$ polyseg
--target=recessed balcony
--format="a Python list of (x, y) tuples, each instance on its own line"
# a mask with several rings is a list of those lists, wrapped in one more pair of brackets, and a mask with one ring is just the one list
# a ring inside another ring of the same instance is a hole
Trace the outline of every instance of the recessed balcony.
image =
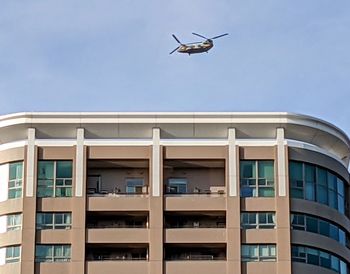
[(86, 260), (89, 261), (144, 261), (148, 260), (148, 244), (90, 244), (86, 246)]
[(203, 196), (214, 195), (219, 196), (225, 194), (225, 160), (185, 160), (166, 160), (164, 163), (164, 183), (165, 187), (164, 191), (166, 195), (171, 196), (198, 195), (205, 195)]
[(215, 260), (221, 261), (226, 260), (226, 244), (207, 244), (201, 243), (203, 244), (165, 244), (165, 252), (164, 256), (166, 261), (211, 261)]
[(86, 192), (88, 196), (103, 197), (134, 196), (144, 196), (148, 195), (149, 177), (149, 160), (88, 160), (87, 181), (87, 188)]

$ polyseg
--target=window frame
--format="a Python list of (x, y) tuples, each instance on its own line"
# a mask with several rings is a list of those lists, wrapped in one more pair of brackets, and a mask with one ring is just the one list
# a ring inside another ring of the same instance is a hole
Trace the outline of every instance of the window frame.
[[(274, 212), (251, 212), (247, 211), (245, 212), (241, 212), (241, 229), (275, 229), (276, 227), (276, 221), (275, 223), (276, 213)], [(266, 219), (268, 222), (269, 217), (267, 216), (272, 215), (272, 219), (273, 223), (265, 222), (267, 223), (262, 223), (260, 222), (260, 218), (262, 215), (266, 215)], [(255, 221), (254, 223), (250, 223), (250, 216), (252, 216), (255, 215)], [(244, 217), (247, 216), (248, 223), (244, 223)]]
[[(35, 248), (35, 262), (38, 263), (46, 263), (65, 262), (70, 262), (71, 260), (71, 245), (69, 244), (37, 244)], [(38, 248), (47, 248), (48, 251), (50, 251), (50, 252), (46, 252), (45, 256), (42, 257), (37, 255)], [(61, 248), (63, 256), (57, 256), (55, 255), (57, 250), (60, 250)], [(64, 255), (66, 250), (70, 251), (68, 256)]]
[[(6, 231), (10, 231), (21, 230), (22, 228), (22, 214), (20, 213), (16, 213), (14, 214), (10, 214), (6, 216)], [(15, 222), (17, 217), (20, 219), (19, 224), (15, 224), (17, 223)], [(8, 223), (11, 222), (11, 224)], [(13, 221), (14, 219), (15, 221)]]
[[(21, 260), (21, 246), (19, 245), (15, 245), (11, 246), (7, 246), (6, 248), (5, 257), (5, 262), (6, 264), (10, 263), (14, 263), (22, 261)], [(15, 253), (16, 255), (16, 249), (18, 252), (18, 256), (14, 256)], [(12, 256), (8, 256), (8, 253), (11, 253)]]
[[(24, 174), (23, 161), (15, 161), (17, 162), (13, 162), (9, 163), (8, 170), (9, 168), (8, 187), (8, 199), (12, 199), (21, 198), (23, 197), (23, 180)], [(21, 166), (21, 170), (22, 170), (21, 174), (17, 174), (17, 168), (16, 171), (16, 176), (15, 178), (11, 179), (10, 177), (11, 173), (11, 165), (17, 165), (20, 164)], [(10, 195), (11, 192), (15, 193), (15, 195)], [(17, 177), (18, 175), (21, 177)], [(19, 192), (19, 196), (18, 194)]]
[[(277, 248), (276, 244), (241, 244), (241, 261), (244, 262), (273, 262), (277, 261)], [(269, 252), (267, 253), (270, 253), (266, 256), (262, 254), (263, 247), (267, 247)], [(257, 255), (255, 256), (250, 256), (251, 252), (254, 248), (255, 252), (257, 249)], [(249, 251), (248, 254), (250, 255), (245, 255), (245, 249)], [(274, 255), (271, 254), (274, 253)]]
[[(241, 189), (240, 194), (242, 198), (259, 197), (272, 198), (276, 196), (275, 185), (276, 171), (275, 164), (275, 160), (240, 160), (240, 187)], [(273, 173), (273, 180), (271, 181), (266, 178), (259, 176), (259, 170), (260, 164), (264, 163), (268, 163), (268, 162), (272, 163)], [(247, 178), (242, 178), (242, 162), (252, 162), (254, 165), (255, 173), (255, 177)], [(262, 195), (263, 190), (270, 190), (273, 195)]]
[[(70, 212), (37, 212), (36, 217), (36, 229), (39, 230), (63, 230), (63, 229), (67, 230), (72, 228), (72, 213)], [(56, 222), (56, 216), (59, 215), (63, 215), (61, 219), (66, 220), (66, 215), (70, 216), (70, 223), (66, 223), (58, 224)], [(43, 220), (46, 220), (45, 215), (51, 215), (52, 223), (39, 223), (38, 220), (39, 214), (44, 216), (40, 218)]]
[[(68, 198), (73, 196), (73, 161), (71, 160), (38, 160), (38, 167), (37, 190), (37, 197), (42, 198), (53, 197)], [(72, 176), (71, 178), (63, 178), (57, 177), (57, 164), (60, 162), (70, 162), (71, 166), (71, 170)], [(44, 162), (52, 162), (53, 164), (53, 178), (39, 178), (39, 164)], [(47, 191), (48, 189), (52, 189), (52, 195), (46, 195)], [(44, 189), (43, 194), (40, 193), (42, 192), (38, 189)], [(48, 185), (47, 182), (51, 182), (53, 184)], [(66, 195), (62, 195), (62, 190), (64, 194)], [(61, 181), (63, 183), (57, 183)]]

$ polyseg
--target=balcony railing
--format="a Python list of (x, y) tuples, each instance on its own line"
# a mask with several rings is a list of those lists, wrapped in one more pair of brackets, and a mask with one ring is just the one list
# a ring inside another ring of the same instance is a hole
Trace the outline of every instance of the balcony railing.
[(125, 254), (107, 255), (98, 255), (92, 254), (94, 255), (87, 255), (87, 260), (90, 261), (142, 261), (149, 260), (146, 258), (148, 257), (143, 255), (138, 257), (137, 256), (133, 256), (130, 254)]
[(208, 189), (204, 189), (199, 187), (194, 187), (194, 189), (192, 190), (180, 191), (174, 188), (167, 186), (166, 185), (165, 194), (170, 196), (172, 195), (176, 196), (174, 195), (224, 195), (225, 193), (225, 187), (221, 187), (213, 186)]
[(136, 228), (140, 229), (149, 227), (148, 226), (147, 223), (141, 224), (122, 224), (118, 223), (104, 224), (96, 224), (88, 223), (87, 226), (88, 229), (99, 229), (120, 228)]
[(134, 196), (147, 195), (148, 193), (148, 186), (144, 186), (139, 188), (138, 188), (133, 191), (123, 191), (118, 187), (116, 187), (112, 190), (103, 190), (105, 189), (98, 190), (95, 188), (87, 188), (87, 195), (94, 196), (104, 196), (102, 197), (109, 196)]
[(180, 254), (178, 255), (174, 255), (167, 258), (165, 259), (168, 261), (175, 261), (192, 260), (196, 261), (200, 260), (204, 260), (208, 261), (215, 260), (226, 260), (226, 257), (222, 256), (218, 256), (210, 254)]

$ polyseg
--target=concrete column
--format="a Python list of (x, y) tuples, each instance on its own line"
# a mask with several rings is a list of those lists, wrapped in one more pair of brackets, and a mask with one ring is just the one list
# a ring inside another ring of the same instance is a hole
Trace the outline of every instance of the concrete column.
[(228, 131), (228, 138), (229, 144), (227, 150), (227, 154), (225, 168), (227, 191), (228, 189), (227, 200), (226, 218), (227, 244), (227, 274), (241, 273), (241, 255), (240, 249), (241, 245), (240, 216), (240, 198), (239, 191), (240, 193), (239, 182), (239, 149), (236, 143), (235, 129), (231, 127)]
[(290, 218), (290, 206), (289, 191), (288, 168), (288, 149), (287, 145), (284, 145), (284, 128), (277, 128), (277, 140), (276, 157), (275, 155), (277, 172), (276, 193), (276, 220), (277, 224), (276, 228), (277, 242), (277, 269), (276, 273), (291, 274), (291, 253)]
[(150, 230), (149, 235), (150, 239), (149, 254), (149, 259), (150, 263), (149, 272), (150, 274), (159, 273), (163, 273), (163, 178), (163, 165), (162, 148), (159, 143), (160, 139), (160, 128), (153, 128), (153, 141), (151, 158), (150, 175), (150, 184), (151, 188), (149, 202), (149, 228)]
[(84, 145), (84, 128), (77, 128), (77, 143), (75, 156), (73, 162), (74, 171), (73, 174), (74, 181), (73, 182), (73, 190), (72, 204), (72, 238), (71, 261), (71, 273), (78, 274), (84, 274), (85, 268), (85, 231), (86, 193), (86, 179), (87, 153), (87, 149)]
[(21, 251), (21, 274), (34, 274), (35, 246), (35, 237), (36, 229), (35, 231), (36, 209), (36, 186), (37, 148), (35, 145), (35, 128), (28, 128), (28, 144), (25, 149), (24, 168), (24, 180), (23, 187), (24, 185), (23, 193), (25, 194), (23, 198), (22, 240)]

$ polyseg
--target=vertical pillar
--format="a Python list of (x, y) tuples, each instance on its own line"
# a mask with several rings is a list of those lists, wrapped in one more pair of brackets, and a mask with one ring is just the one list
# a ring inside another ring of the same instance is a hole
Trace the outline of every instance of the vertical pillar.
[(160, 145), (160, 128), (153, 128), (153, 140), (151, 160), (151, 191), (149, 199), (150, 204), (149, 209), (149, 227), (150, 231), (149, 236), (149, 259), (150, 263), (149, 272), (151, 274), (163, 274), (163, 188), (162, 179), (163, 169), (162, 148)]
[(226, 182), (228, 191), (227, 198), (226, 209), (227, 253), (227, 274), (232, 274), (241, 273), (241, 254), (240, 250), (241, 248), (240, 213), (239, 177), (239, 171), (238, 173), (239, 163), (239, 150), (236, 144), (236, 133), (234, 128), (228, 128), (228, 148), (226, 160)]
[(84, 274), (85, 268), (85, 233), (86, 191), (86, 156), (87, 158), (86, 148), (84, 145), (84, 128), (77, 128), (77, 140), (76, 151), (73, 163), (74, 169), (73, 195), (72, 200), (72, 221), (71, 264), (71, 273), (78, 274)]
[(277, 139), (276, 158), (277, 175), (276, 190), (276, 217), (277, 227), (276, 231), (277, 247), (277, 269), (276, 273), (291, 274), (291, 250), (290, 227), (290, 203), (289, 196), (288, 163), (288, 147), (284, 143), (284, 128), (278, 128), (276, 132)]
[(34, 273), (35, 263), (34, 265), (35, 255), (35, 237), (36, 229), (35, 231), (36, 209), (36, 177), (37, 155), (37, 149), (35, 145), (35, 128), (28, 128), (28, 144), (25, 150), (24, 168), (25, 174), (24, 173), (23, 194), (23, 204), (22, 235), (21, 258), (21, 274), (30, 274)]

